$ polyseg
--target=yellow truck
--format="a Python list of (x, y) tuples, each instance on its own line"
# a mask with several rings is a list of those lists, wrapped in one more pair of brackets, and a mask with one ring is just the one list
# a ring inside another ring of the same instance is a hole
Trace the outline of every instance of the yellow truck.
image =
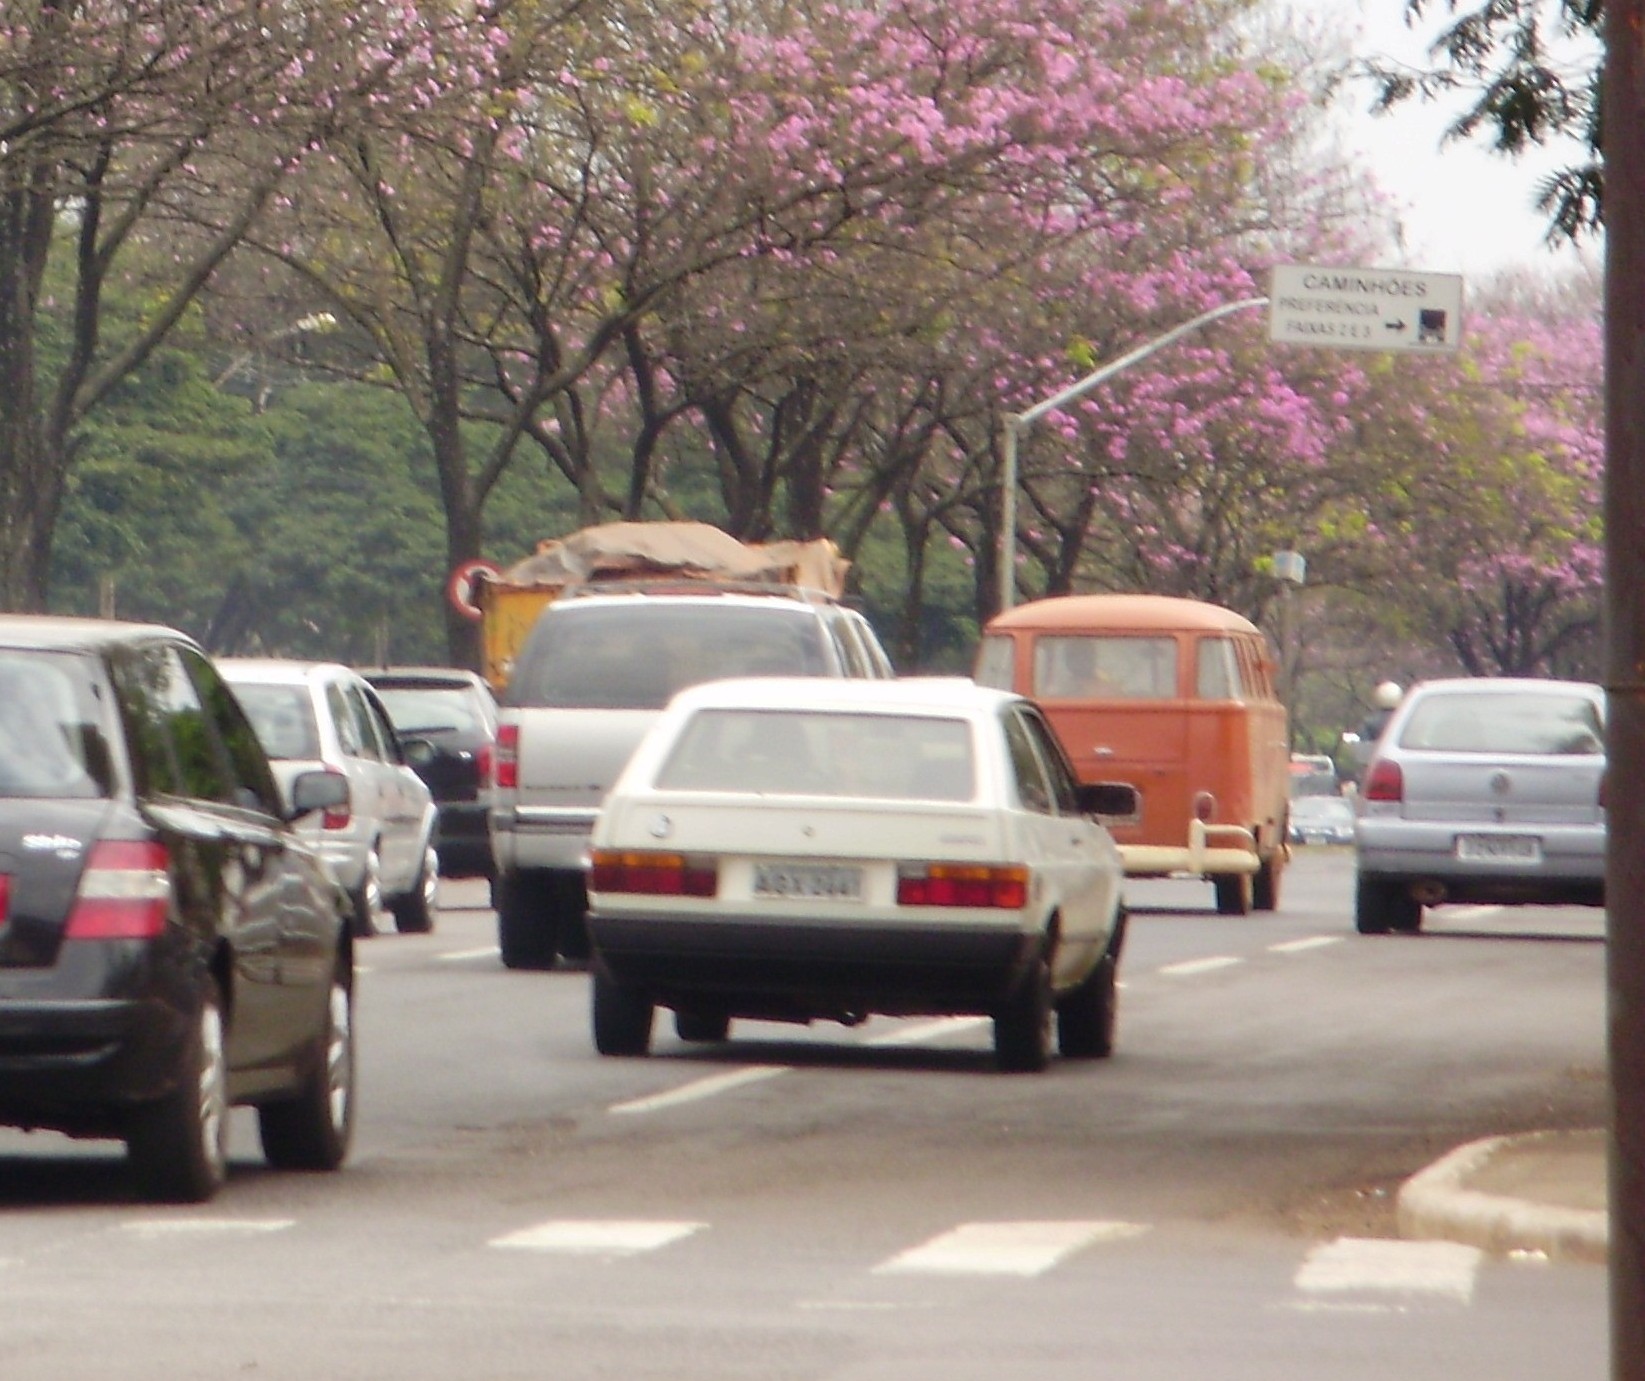
[(611, 523), (584, 528), (565, 537), (542, 541), (531, 555), (505, 569), (485, 560), (466, 562), (451, 573), (446, 594), (460, 613), (482, 624), (483, 674), (496, 692), (505, 688), (519, 651), (542, 609), (570, 588), (594, 582), (663, 582), (801, 586), (839, 598), (850, 564), (828, 538), (748, 545), (708, 523), (673, 521)]

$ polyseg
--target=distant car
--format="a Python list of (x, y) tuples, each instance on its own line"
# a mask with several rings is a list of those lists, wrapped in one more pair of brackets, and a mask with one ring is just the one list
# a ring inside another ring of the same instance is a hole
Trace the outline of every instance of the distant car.
[(1594, 683), (1528, 678), (1430, 680), (1410, 689), (1379, 739), (1365, 778), (1357, 827), (1356, 925), (1363, 934), (1420, 930), (1423, 908), (1445, 902), (1603, 904), (1606, 841), (1604, 691)]
[(343, 779), (318, 770), (294, 775), (285, 805), (266, 757), (234, 696), (196, 644), (170, 628), (78, 619), (0, 615), (0, 1068), (0, 1124), (124, 1141), (138, 1189), (154, 1201), (204, 1201), (224, 1183), (230, 1105), (256, 1104), (263, 1149), (270, 1164), (287, 1169), (335, 1170), (347, 1156), (354, 1114), (354, 969), (345, 895), (295, 823), (343, 803)]
[(1091, 817), (1095, 788), (1080, 788), (1055, 735), (1037, 707), (1022, 697), (957, 679), (870, 681), (795, 678), (715, 682), (681, 692), (661, 715), (618, 780), (594, 829), (590, 871), (593, 1037), (603, 1055), (642, 1055), (650, 1047), (655, 1006), (671, 1007), (682, 1040), (721, 1041), (735, 1018), (856, 1024), (870, 1014), (982, 1014), (992, 1017), (996, 1058), (1007, 1071), (1038, 1071), (1050, 1060), (1053, 1014), (1062, 1055), (1097, 1058), (1111, 1054), (1116, 1012), (1116, 976), (1125, 930), (1122, 861), (1109, 833)]
[(1290, 758), (1290, 779), (1289, 794), (1293, 800), (1303, 797), (1335, 795), (1339, 789), (1338, 775), (1333, 760), (1327, 755), (1293, 753)]
[(1353, 844), (1355, 832), (1355, 815), (1351, 803), (1341, 796), (1323, 795), (1306, 795), (1293, 800), (1290, 807), (1287, 835), (1289, 842), (1308, 844)]
[(426, 667), (393, 667), (363, 671), (364, 677), (375, 687), (400, 737), (428, 745), (410, 756), (410, 764), (430, 789), (438, 811), (436, 846), (442, 876), (491, 876), (494, 871), (485, 791), (497, 732), (497, 707), (490, 686), (476, 673), (454, 668)]
[(377, 911), (386, 906), (400, 932), (428, 932), (436, 922), (439, 867), (434, 841), (438, 815), (429, 789), (407, 763), (399, 736), (374, 689), (355, 671), (337, 663), (225, 658), (217, 663), (241, 701), (283, 786), (309, 770), (320, 769), (342, 776), (348, 783), (347, 802), (303, 824), (351, 898), (356, 935), (375, 934)]

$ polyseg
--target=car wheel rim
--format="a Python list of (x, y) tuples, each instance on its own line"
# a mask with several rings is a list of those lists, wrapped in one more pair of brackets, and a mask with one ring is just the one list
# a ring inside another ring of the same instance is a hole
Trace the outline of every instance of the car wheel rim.
[(366, 854), (364, 877), (362, 881), (362, 895), (370, 912), (374, 914), (382, 908), (382, 892), (380, 870), (380, 858), (374, 845)]
[(425, 852), (422, 880), (422, 898), (426, 906), (431, 909), (436, 901), (439, 884), (439, 866), (436, 852), (431, 845)]
[(327, 1057), (328, 1106), (333, 1127), (339, 1130), (346, 1124), (352, 1085), (352, 1006), (349, 992), (340, 982), (331, 987)]
[(220, 1171), (226, 1160), (225, 1140), (227, 1111), (226, 1080), (226, 1064), (221, 1013), (215, 1004), (209, 1002), (202, 1011), (199, 1024), (200, 1062), (197, 1092), (200, 1146), (205, 1161), (215, 1171)]

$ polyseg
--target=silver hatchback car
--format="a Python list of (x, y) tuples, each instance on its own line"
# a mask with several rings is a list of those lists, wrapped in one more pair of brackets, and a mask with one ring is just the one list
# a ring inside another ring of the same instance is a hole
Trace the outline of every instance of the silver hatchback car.
[(1418, 931), (1424, 907), (1446, 902), (1604, 904), (1605, 825), (1604, 691), (1594, 683), (1532, 678), (1463, 678), (1422, 682), (1407, 694), (1382, 735), (1365, 777), (1357, 826), (1356, 927), (1361, 934)]
[(319, 769), (342, 775), (349, 783), (349, 800), (344, 806), (311, 817), (302, 824), (352, 901), (354, 933), (375, 934), (377, 910), (387, 907), (400, 933), (432, 931), (436, 920), (439, 868), (435, 845), (437, 811), (430, 790), (406, 761), (404, 746), (376, 692), (358, 673), (338, 663), (225, 657), (216, 664), (244, 708), (284, 791), (299, 773)]

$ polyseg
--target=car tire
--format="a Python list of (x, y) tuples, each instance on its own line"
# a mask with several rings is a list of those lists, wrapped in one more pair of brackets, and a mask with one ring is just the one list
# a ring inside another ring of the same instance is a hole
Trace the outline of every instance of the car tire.
[(344, 1163), (352, 1136), (355, 1098), (355, 1053), (352, 986), (341, 972), (331, 981), (324, 1027), (316, 1036), (308, 1059), (302, 1087), (296, 1097), (262, 1105), (258, 1109), (259, 1134), (265, 1158), (275, 1169), (305, 1171), (334, 1171)]
[(1356, 882), (1355, 905), (1355, 921), (1358, 934), (1377, 935), (1395, 932), (1416, 933), (1421, 927), (1422, 907), (1410, 894), (1405, 885), (1398, 881), (1360, 875)]
[(676, 1035), (683, 1041), (695, 1043), (711, 1043), (724, 1041), (728, 1036), (730, 1028), (730, 1017), (723, 1013), (685, 1009), (678, 1009), (673, 1016)]
[(1020, 983), (1017, 990), (993, 1018), (994, 1043), (997, 1063), (1002, 1072), (1037, 1073), (1047, 1068), (1051, 1057), (1053, 1009), (1049, 958), (1042, 954)]
[(1100, 961), (1084, 981), (1056, 1005), (1058, 1052), (1069, 1058), (1106, 1058), (1112, 1055), (1117, 1021), (1118, 988), (1117, 974), (1120, 951), (1123, 941), (1126, 917), (1123, 909), (1117, 919), (1113, 936)]
[(1250, 914), (1254, 904), (1255, 882), (1252, 873), (1214, 875), (1213, 880), (1216, 910), (1219, 914), (1244, 916)]
[(537, 873), (509, 873), (498, 876), (493, 886), (502, 961), (506, 968), (518, 970), (549, 970), (555, 967), (558, 944), (558, 917), (551, 877)]
[(592, 949), (587, 920), (588, 898), (585, 880), (581, 874), (558, 874), (553, 880), (552, 897), (556, 914), (554, 922), (557, 951), (560, 957), (575, 963), (584, 963), (590, 958)]
[(1286, 863), (1286, 846), (1280, 845), (1263, 858), (1252, 884), (1252, 908), (1259, 912), (1272, 912), (1278, 909), (1284, 868)]
[(595, 1046), (600, 1055), (633, 1057), (644, 1056), (649, 1053), (655, 1009), (654, 1002), (641, 990), (618, 982), (598, 969), (592, 977), (592, 1029)]
[(350, 893), (352, 916), (351, 930), (354, 936), (360, 938), (372, 937), (377, 933), (376, 916), (382, 905), (381, 859), (377, 842), (373, 841), (367, 848), (361, 879), (358, 884)]
[(168, 1095), (134, 1109), (126, 1132), (128, 1161), (141, 1196), (153, 1202), (198, 1203), (210, 1200), (226, 1181), (229, 1113), (225, 1027), (222, 1000), (216, 981), (207, 979), (200, 993), (176, 1073), (176, 1087)]
[(397, 931), (401, 933), (428, 933), (433, 931), (438, 909), (438, 892), (440, 877), (439, 859), (433, 845), (426, 845), (421, 865), (411, 891), (389, 900), (389, 909), (393, 917)]

